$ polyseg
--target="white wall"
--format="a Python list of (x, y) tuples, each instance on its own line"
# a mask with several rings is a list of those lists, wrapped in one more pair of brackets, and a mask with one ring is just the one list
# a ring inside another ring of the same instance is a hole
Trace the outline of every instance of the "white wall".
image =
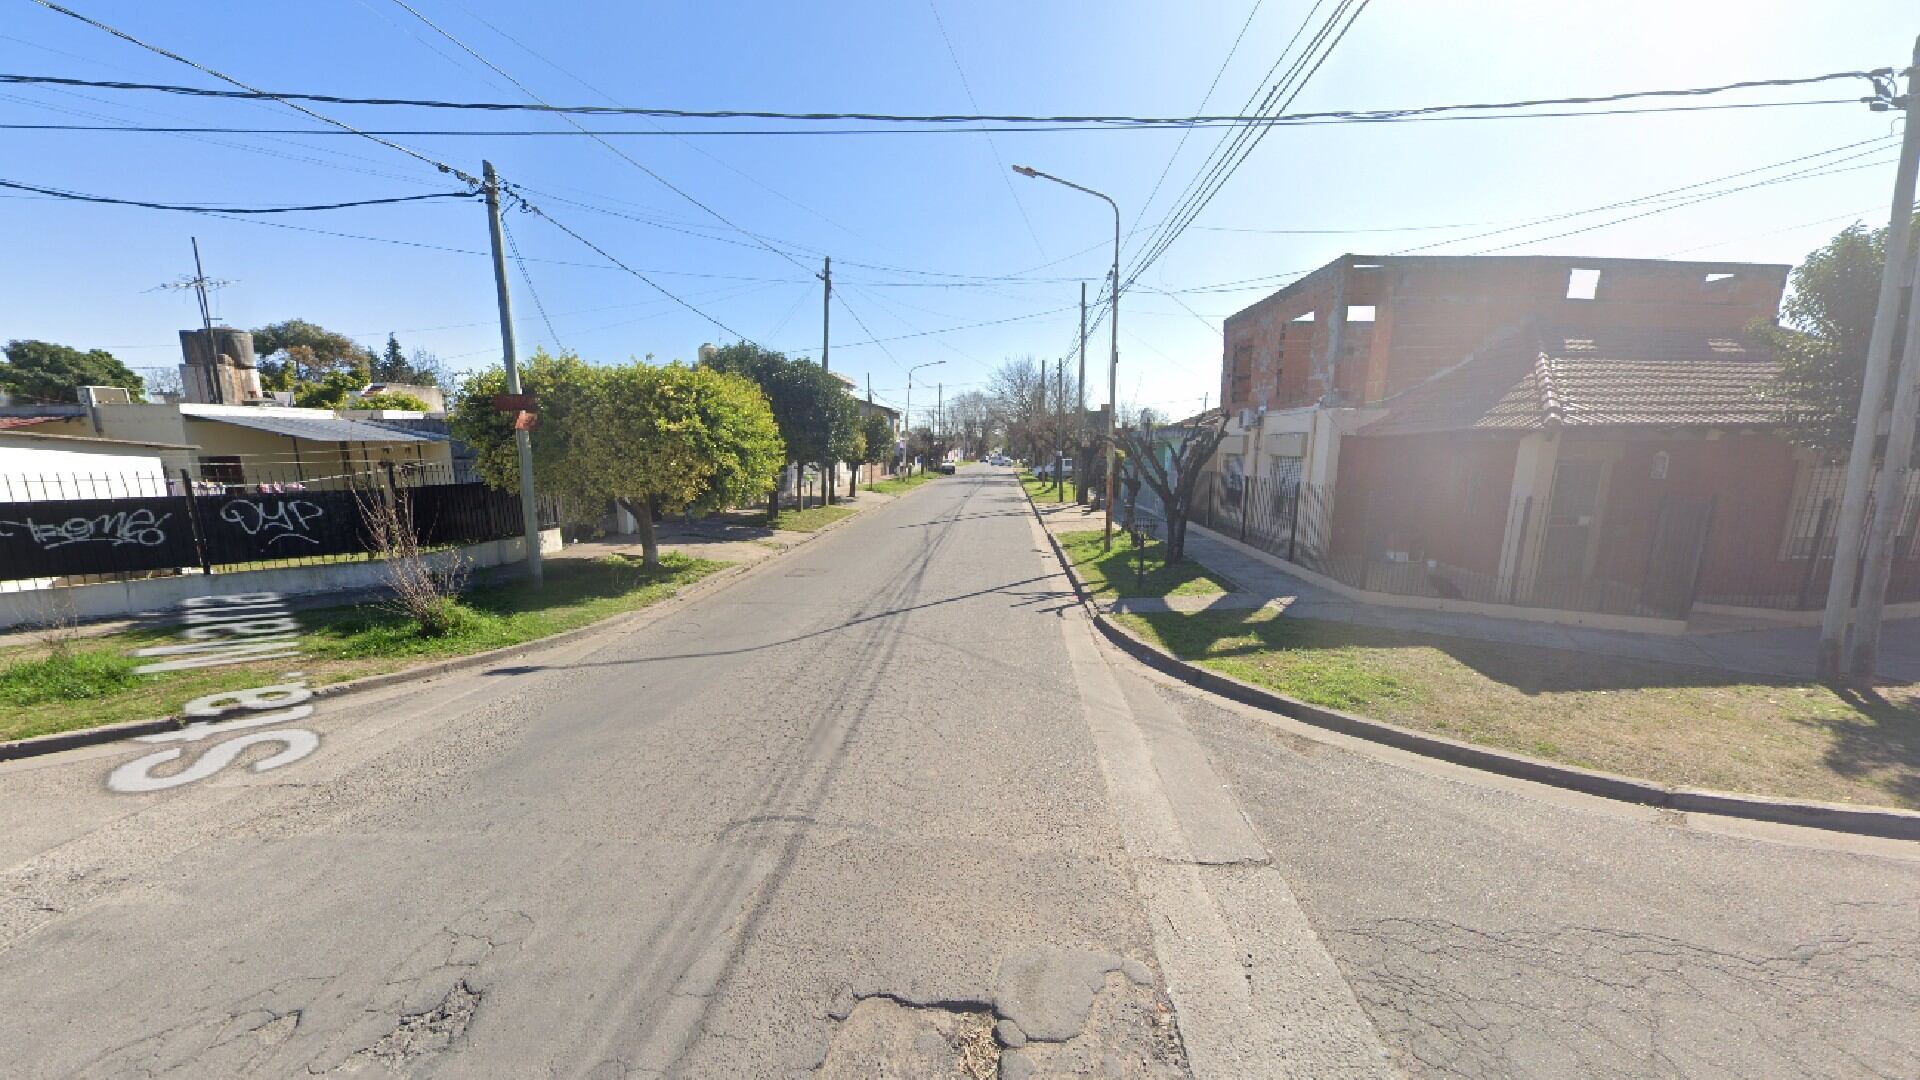
[(0, 439), (0, 502), (15, 502), (167, 495), (166, 475), (163, 463), (157, 453), (152, 456), (17, 444), (10, 445)]

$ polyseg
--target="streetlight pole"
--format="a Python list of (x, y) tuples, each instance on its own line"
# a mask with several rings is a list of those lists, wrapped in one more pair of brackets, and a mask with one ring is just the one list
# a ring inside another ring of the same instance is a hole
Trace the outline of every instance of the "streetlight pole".
[[(905, 410), (905, 442), (911, 445), (911, 392), (913, 384), (913, 373), (922, 368), (945, 364), (946, 360), (938, 360), (915, 365), (908, 370)], [(905, 464), (907, 455), (904, 449), (901, 456)], [(911, 468), (910, 463), (908, 470), (911, 475)]]
[(1026, 177), (1045, 179), (1093, 196), (1106, 202), (1114, 213), (1114, 248), (1111, 278), (1109, 398), (1106, 421), (1104, 524), (1104, 548), (1111, 551), (1116, 463), (1115, 428), (1117, 413), (1117, 368), (1118, 364), (1117, 327), (1120, 293), (1119, 267), (1121, 244), (1121, 216), (1116, 203), (1111, 197), (1087, 187), (1023, 165), (1014, 165), (1012, 170)]

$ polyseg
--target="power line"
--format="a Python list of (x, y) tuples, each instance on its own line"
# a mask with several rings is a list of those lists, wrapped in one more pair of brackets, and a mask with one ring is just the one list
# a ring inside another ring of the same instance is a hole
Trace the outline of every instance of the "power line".
[[(840, 128), (600, 129), (581, 131), (545, 129), (369, 128), (348, 132), (327, 129), (177, 125), (0, 124), (0, 130), (57, 131), (96, 133), (207, 134), (318, 137), (364, 134), (395, 137), (676, 137), (782, 137), (893, 136), (1069, 133), (1091, 134), (1261, 127), (1305, 127), (1356, 124), (1385, 124), (1581, 118), (1859, 104), (1856, 98), (1815, 99), (1571, 111), (1357, 117), (1342, 119), (1301, 119), (1282, 116), (1263, 119), (1203, 119), (1175, 124), (1157, 122), (1010, 126), (956, 126)], [(317, 160), (313, 163), (376, 175), (386, 175)], [(233, 148), (273, 154), (264, 148), (222, 143)], [(81, 115), (98, 115), (58, 109), (43, 103), (29, 103)], [(295, 160), (312, 160), (277, 154)]]
[[(1220, 80), (1236, 54), (1247, 31), (1263, 4), (1263, 0), (1255, 0), (1233, 41), (1225, 57), (1215, 73), (1198, 107), (1198, 111), (1204, 111), (1210, 102)], [(1137, 231), (1141, 222), (1190, 136), (1191, 128), (1184, 131), (1138, 211), (1133, 226), (1133, 231)]]
[[(1005, 161), (998, 151), (997, 146), (989, 133), (987, 141), (996, 166), (995, 172), (1001, 180), (1014, 204), (1036, 249), (1043, 257), (1046, 253), (1022, 201), (1012, 184)], [(938, 11), (937, 0), (928, 0), (928, 6), (950, 59), (953, 64), (967, 98), (969, 105), (977, 111), (979, 107), (959, 58)]]
[(790, 254), (775, 247), (763, 237), (741, 227), (719, 212), (646, 166), (564, 113), (572, 110), (554, 110), (529, 87), (428, 18), (404, 0), (391, 0), (397, 5), (476, 60), (508, 81), (547, 111), (561, 112), (568, 123), (662, 186), (740, 234), (754, 240), (757, 245), (804, 269), (801, 263)]
[(173, 204), (124, 199), (33, 185), (0, 179), (0, 188), (28, 191), (60, 199), (92, 203), (130, 206), (150, 209), (226, 215), (252, 215), (331, 210), (452, 198), (466, 200), (477, 197), (473, 192), (447, 192), (319, 204), (264, 207), (227, 207), (198, 204)]
[[(1270, 115), (1263, 112), (1182, 116), (1149, 116), (1121, 114), (910, 114), (871, 112), (789, 112), (769, 110), (697, 110), (628, 106), (554, 105), (533, 103), (456, 101), (435, 99), (381, 98), (258, 90), (188, 61), (182, 61), (245, 89), (234, 91), (176, 85), (5, 73), (0, 73), (0, 83), (80, 86), (107, 89), (154, 91), (195, 97), (504, 112), (519, 111), (587, 115), (627, 115), (674, 119), (756, 119), (801, 122), (857, 121), (882, 123), (956, 124), (977, 123), (1102, 125), (1107, 124), (1159, 125), (1171, 128), (1202, 123), (1241, 126), (1310, 119), (1371, 120), (1464, 111), (1485, 111), (1559, 105), (1605, 104), (1639, 99), (1704, 96), (1750, 89), (1790, 87), (1861, 78), (1874, 83), (1891, 75), (1891, 69), (1839, 71), (1812, 76), (1747, 80), (1702, 87), (1654, 89), (1605, 94), (1373, 109), (1353, 109)], [(174, 59), (180, 58), (45, 0), (33, 2), (77, 18)], [(312, 113), (332, 126), (346, 126)]]
[[(48, 0), (31, 0), (40, 6), (88, 25), (127, 42), (187, 66), (242, 89), (246, 93), (205, 91), (216, 96), (231, 96), (274, 100), (325, 124), (363, 136), (454, 176), (477, 189), (482, 182), (472, 175), (420, 152), (382, 137), (368, 134), (298, 103), (308, 98), (298, 95), (284, 95), (260, 90), (242, 81), (159, 46), (151, 44), (123, 31)], [(82, 82), (68, 85), (86, 85)]]
[(546, 309), (539, 295), (507, 221), (503, 218), (501, 222), (503, 235), (526, 284), (530, 295), (557, 349), (564, 351), (566, 347), (560, 340)]

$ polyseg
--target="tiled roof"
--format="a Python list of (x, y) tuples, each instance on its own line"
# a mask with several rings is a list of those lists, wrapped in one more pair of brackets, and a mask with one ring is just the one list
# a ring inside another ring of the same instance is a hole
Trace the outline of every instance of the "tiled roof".
[(1782, 418), (1780, 408), (1757, 391), (1777, 370), (1771, 356), (1729, 333), (1636, 329), (1564, 330), (1510, 329), (1494, 336), (1468, 359), (1385, 402), (1387, 414), (1361, 430), (1361, 434), (1401, 434), (1461, 430), (1533, 430), (1556, 426), (1744, 426), (1777, 424)]
[(20, 417), (0, 417), (0, 430), (12, 428), (22, 428), (46, 423), (71, 419), (64, 416), (55, 417), (51, 416), (24, 416)]

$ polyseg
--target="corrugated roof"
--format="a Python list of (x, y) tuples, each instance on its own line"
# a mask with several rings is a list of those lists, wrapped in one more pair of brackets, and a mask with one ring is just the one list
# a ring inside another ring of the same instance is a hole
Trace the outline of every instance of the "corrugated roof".
[(1727, 332), (1630, 329), (1569, 330), (1513, 329), (1494, 336), (1469, 359), (1386, 402), (1387, 414), (1359, 431), (1366, 435), (1468, 430), (1533, 430), (1556, 426), (1746, 426), (1778, 424), (1783, 419), (1782, 408), (1758, 391), (1778, 370), (1771, 356)]
[(242, 414), (188, 415), (188, 419), (205, 422), (225, 423), (301, 439), (326, 442), (430, 442), (436, 440), (426, 435), (412, 433), (364, 421), (336, 418), (278, 416), (266, 409)]

